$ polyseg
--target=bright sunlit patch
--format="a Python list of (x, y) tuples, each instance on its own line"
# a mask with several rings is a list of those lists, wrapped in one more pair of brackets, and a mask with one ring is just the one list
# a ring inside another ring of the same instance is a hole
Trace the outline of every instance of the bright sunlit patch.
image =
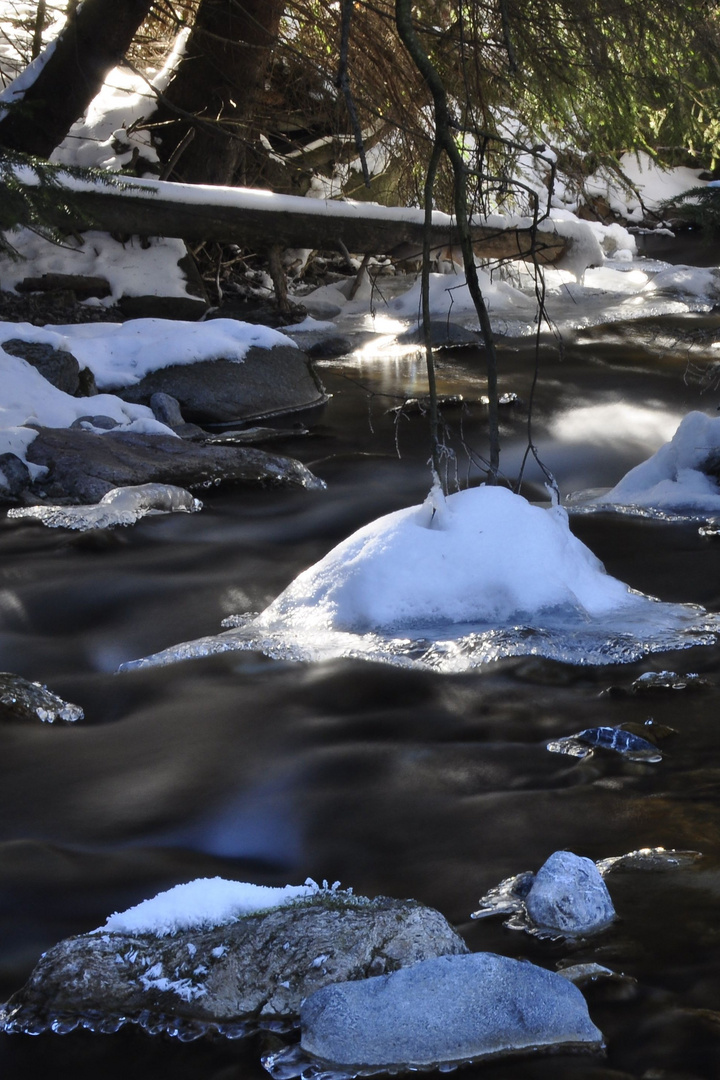
[(680, 420), (680, 414), (658, 406), (652, 408), (652, 403), (642, 406), (623, 401), (617, 401), (599, 405), (583, 406), (558, 415), (552, 422), (551, 429), (553, 436), (562, 443), (592, 444), (637, 445), (649, 449), (655, 448), (671, 437)]

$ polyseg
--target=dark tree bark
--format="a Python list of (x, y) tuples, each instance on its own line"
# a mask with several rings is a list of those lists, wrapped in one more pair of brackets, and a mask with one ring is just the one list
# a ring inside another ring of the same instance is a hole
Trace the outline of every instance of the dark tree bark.
[(41, 157), (47, 158), (66, 136), (71, 126), (84, 112), (103, 84), (109, 71), (122, 60), (138, 28), (150, 10), (153, 0), (85, 0), (71, 15), (56, 41), (54, 51), (40, 71), (36, 79), (0, 121), (0, 146)]
[(248, 130), (263, 83), (271, 50), (277, 40), (281, 18), (285, 5), (284, 0), (201, 0), (185, 54), (154, 119), (163, 122), (158, 139), (161, 156), (168, 162), (194, 122), (195, 135), (178, 158), (172, 178), (192, 183), (231, 184), (240, 161)]

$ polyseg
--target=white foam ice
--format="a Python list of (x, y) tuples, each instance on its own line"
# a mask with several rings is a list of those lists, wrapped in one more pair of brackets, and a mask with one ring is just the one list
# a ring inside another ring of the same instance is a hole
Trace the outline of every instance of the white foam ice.
[(715, 642), (720, 620), (696, 606), (663, 603), (634, 590), (606, 573), (598, 559), (570, 532), (566, 510), (556, 506), (544, 510), (503, 488), (482, 486), (445, 497), (435, 487), (424, 504), (397, 511), (365, 525), (299, 576), (264, 612), (223, 634), (186, 643), (124, 667), (161, 664), (233, 649), (257, 649), (273, 657), (307, 661), (352, 657), (450, 672), (465, 671), (500, 657), (533, 654), (580, 664), (627, 662), (653, 652)]

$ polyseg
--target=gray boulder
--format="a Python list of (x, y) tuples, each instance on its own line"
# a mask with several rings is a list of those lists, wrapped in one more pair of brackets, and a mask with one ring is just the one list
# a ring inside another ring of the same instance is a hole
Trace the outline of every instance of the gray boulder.
[(608, 890), (596, 865), (591, 860), (566, 851), (558, 851), (551, 855), (538, 872), (525, 900), (527, 914), (535, 925), (543, 929), (556, 930), (564, 935), (579, 936), (596, 932), (603, 929), (615, 919), (615, 911)]
[(162, 393), (174, 397), (178, 402), (184, 420), (200, 424), (220, 424), (290, 413), (323, 404), (327, 397), (305, 354), (291, 346), (277, 346), (270, 349), (252, 346), (241, 362), (222, 359), (201, 361), (187, 365), (173, 365), (148, 374), (138, 383), (130, 387), (119, 387), (115, 392), (126, 401), (148, 405), (154, 394)]
[(325, 987), (307, 999), (301, 1008), (302, 1051), (351, 1073), (361, 1070), (390, 1071), (445, 1065), (547, 1049), (598, 1051), (604, 1039), (589, 1017), (585, 1000), (577, 988), (559, 975), (531, 964), (488, 953), (460, 956), (446, 956), (416, 964), (385, 976)]
[(56, 429), (42, 428), (27, 450), (28, 460), (50, 470), (42, 480), (42, 489), (53, 499), (64, 498), (76, 503), (97, 503), (113, 488), (153, 483), (168, 484), (185, 488), (207, 487), (225, 482), (237, 482), (295, 484), (311, 488), (325, 486), (298, 460), (247, 447), (206, 445), (160, 434), (147, 434), (113, 430), (101, 435), (87, 430)]
[(65, 350), (57, 349), (47, 343), (29, 342), (18, 338), (8, 340), (2, 343), (2, 349), (10, 355), (23, 359), (37, 369), (43, 377), (55, 387), (71, 395), (76, 395), (80, 387), (80, 370), (79, 363), (73, 355)]
[[(477, 347), (482, 343), (478, 334), (458, 324), (444, 320), (435, 319), (430, 321), (430, 331), (431, 345), (435, 348), (452, 348), (472, 346)], [(423, 327), (419, 326), (413, 329), (409, 329), (398, 335), (397, 339), (399, 343), (424, 345), (425, 341)]]
[(99, 931), (63, 941), (42, 956), (25, 987), (13, 996), (0, 1013), (0, 1028), (8, 1032), (69, 1031), (80, 1025), (98, 1031), (114, 1031), (126, 1023), (137, 1023), (152, 1033), (166, 1032), (188, 1040), (213, 1031), (233, 1038), (260, 1028), (283, 1029), (297, 1025), (302, 1000), (329, 983), (370, 977), (440, 955), (467, 953), (467, 947), (439, 912), (413, 902), (381, 898), (371, 901), (336, 892), (322, 892), (309, 899), (243, 917), (215, 928), (186, 930), (170, 936)]
[(15, 501), (29, 486), (31, 482), (31, 476), (26, 464), (15, 454), (9, 452), (0, 454), (0, 501)]

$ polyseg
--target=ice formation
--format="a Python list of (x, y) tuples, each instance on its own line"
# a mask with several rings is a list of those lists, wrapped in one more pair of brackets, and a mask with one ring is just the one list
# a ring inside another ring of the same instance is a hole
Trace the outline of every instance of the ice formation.
[(482, 486), (445, 497), (434, 487), (425, 503), (386, 515), (361, 528), (297, 578), (264, 612), (225, 634), (185, 644), (127, 666), (163, 663), (233, 649), (257, 649), (275, 657), (313, 661), (345, 656), (460, 672), (501, 656), (536, 654), (581, 664), (631, 661), (646, 653), (713, 642), (720, 622), (696, 606), (661, 603), (632, 589), (606, 573), (601, 563), (570, 531), (566, 511), (558, 506), (544, 510), (503, 488)]
[(98, 504), (87, 506), (71, 506), (39, 505), (8, 510), (8, 517), (16, 519), (25, 518), (34, 519), (49, 527), (62, 527), (80, 531), (130, 525), (150, 514), (181, 512), (193, 513), (202, 509), (202, 502), (184, 489), (176, 486), (157, 483), (150, 483), (142, 485), (114, 488), (105, 494)]

